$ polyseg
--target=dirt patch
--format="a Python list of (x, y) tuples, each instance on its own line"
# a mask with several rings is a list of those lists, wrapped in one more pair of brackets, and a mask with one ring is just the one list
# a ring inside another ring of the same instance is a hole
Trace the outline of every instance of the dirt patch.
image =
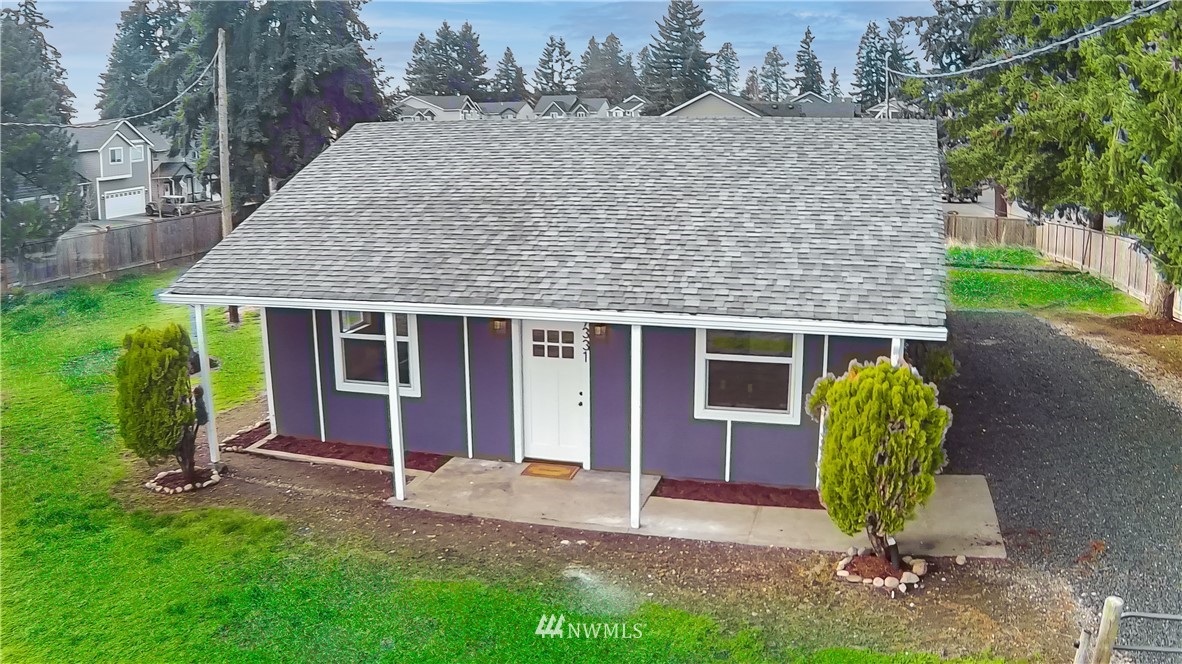
[(897, 569), (887, 560), (876, 555), (861, 555), (853, 557), (845, 569), (852, 574), (856, 574), (864, 578), (889, 577), (894, 577), (898, 578), (902, 576), (902, 570)]
[(1182, 323), (1137, 316), (1109, 317), (1085, 314), (1052, 314), (1046, 318), (1060, 332), (1085, 343), (1109, 359), (1135, 372), (1153, 386), (1158, 393), (1182, 410)]
[(195, 479), (191, 482), (186, 479), (183, 473), (172, 473), (157, 477), (153, 482), (161, 489), (171, 489), (175, 490), (183, 488), (185, 485), (190, 484), (198, 485), (208, 481), (212, 478), (213, 472), (212, 468), (197, 468), (195, 471)]
[(809, 509), (824, 509), (820, 502), (818, 492), (810, 489), (775, 487), (750, 483), (733, 483), (661, 478), (652, 495), (659, 497), (760, 506), (787, 507)]
[[(274, 450), (330, 459), (345, 460), (384, 466), (389, 466), (391, 461), (389, 449), (381, 447), (330, 442), (287, 436), (278, 436), (259, 446), (261, 449)], [(453, 457), (423, 452), (407, 452), (405, 456), (406, 468), (428, 472), (434, 472)]]

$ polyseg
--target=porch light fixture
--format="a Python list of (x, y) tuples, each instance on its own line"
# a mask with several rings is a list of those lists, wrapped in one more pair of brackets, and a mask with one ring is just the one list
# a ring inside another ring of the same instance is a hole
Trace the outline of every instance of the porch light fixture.
[(491, 319), (489, 325), (490, 333), (496, 336), (504, 336), (507, 334), (510, 327), (509, 320), (505, 319)]
[(610, 327), (608, 324), (597, 323), (591, 325), (591, 330), (592, 336), (595, 340), (602, 341), (608, 338)]

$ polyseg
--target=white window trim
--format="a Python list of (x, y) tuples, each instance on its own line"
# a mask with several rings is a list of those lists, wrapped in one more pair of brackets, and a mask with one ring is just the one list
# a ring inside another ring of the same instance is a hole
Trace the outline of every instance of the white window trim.
[[(793, 350), (791, 358), (768, 356), (720, 354), (706, 352), (706, 328), (696, 328), (694, 418), (699, 419), (789, 425), (799, 425), (801, 420), (801, 407), (803, 375), (802, 367), (804, 334), (793, 334)], [(785, 364), (791, 364), (789, 401), (790, 410), (784, 413), (763, 410), (732, 408), (708, 407), (706, 403), (706, 359)]]
[[(389, 395), (388, 382), (379, 383), (348, 380), (345, 378), (344, 363), (343, 338), (350, 338), (377, 341), (384, 341), (385, 335), (346, 333), (342, 331), (340, 321), (340, 310), (331, 310), (333, 341), (333, 357), (335, 384), (338, 391)], [(414, 314), (405, 314), (407, 318), (407, 335), (410, 370), (410, 385), (399, 387), (399, 396), (416, 398), (421, 396), (417, 319)], [(396, 362), (398, 358), (387, 358), (387, 362)], [(397, 336), (398, 341), (404, 339)]]
[[(124, 151), (122, 146), (108, 148), (108, 163), (113, 165), (118, 164), (124, 164)], [(119, 160), (115, 162), (114, 157), (117, 152)]]
[(131, 162), (134, 163), (143, 162), (145, 157), (144, 156), (144, 145), (133, 145), (131, 148)]

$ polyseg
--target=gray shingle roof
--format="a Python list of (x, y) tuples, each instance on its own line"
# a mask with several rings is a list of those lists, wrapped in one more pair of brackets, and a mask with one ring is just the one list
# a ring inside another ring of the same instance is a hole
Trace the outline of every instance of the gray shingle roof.
[[(77, 143), (77, 150), (82, 151), (99, 149), (116, 131), (120, 131), (130, 140), (134, 141), (141, 138), (132, 130), (126, 127), (131, 124), (125, 121), (120, 123), (98, 126), (70, 127), (66, 129)], [(149, 141), (155, 142), (153, 138), (149, 136)]]
[(881, 121), (862, 119), (641, 118), (631, 122), (565, 120), (543, 123), (378, 123), (357, 125), (301, 172), (171, 287), (178, 294), (662, 312), (940, 326), (944, 323), (944, 247), (935, 123), (928, 121)]

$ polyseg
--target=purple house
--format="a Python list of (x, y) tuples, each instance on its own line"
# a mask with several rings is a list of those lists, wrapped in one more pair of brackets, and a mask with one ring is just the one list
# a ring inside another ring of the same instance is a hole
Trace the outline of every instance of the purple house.
[(556, 121), (545, 123), (384, 123), (356, 125), (171, 286), (161, 299), (196, 307), (234, 305), (261, 307), (271, 427), (280, 434), (391, 448), (396, 499), (405, 498), (404, 454), (412, 450), (511, 461), (552, 460), (632, 474), (632, 526), (640, 525), (640, 474), (813, 488), (821, 430), (803, 411), (807, 391), (824, 372), (842, 372), (852, 359), (901, 358), (906, 340), (945, 340), (944, 247), (935, 123), (927, 121), (784, 118), (639, 118), (627, 121)]

